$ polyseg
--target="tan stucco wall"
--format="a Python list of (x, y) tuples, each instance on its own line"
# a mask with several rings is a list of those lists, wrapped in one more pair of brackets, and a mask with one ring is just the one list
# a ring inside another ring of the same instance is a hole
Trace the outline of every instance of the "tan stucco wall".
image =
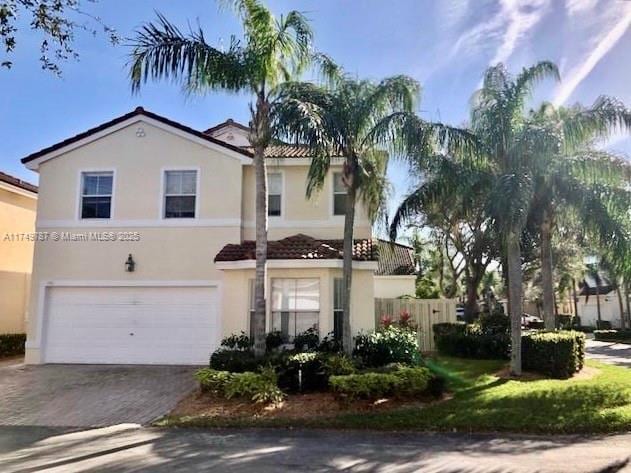
[(416, 278), (413, 274), (412, 276), (375, 276), (374, 281), (374, 293), (376, 298), (396, 298), (405, 295), (415, 295), (415, 284)]
[(25, 331), (25, 317), (33, 259), (33, 242), (22, 238), (18, 235), (31, 233), (35, 231), (36, 200), (2, 188), (0, 192), (0, 333), (17, 333)]
[[(249, 281), (255, 277), (253, 269), (224, 270), (222, 294), (223, 302), (223, 337), (242, 331), (249, 333)], [(342, 278), (342, 269), (324, 268), (283, 269), (271, 268), (268, 271), (267, 298), (268, 306), (267, 331), (270, 330), (271, 319), (269, 306), (270, 302), (270, 280), (274, 278), (316, 278), (320, 280), (320, 316), (319, 326), (321, 338), (333, 330), (333, 290), (334, 278)], [(363, 331), (369, 331), (374, 329), (374, 315), (373, 274), (372, 270), (353, 270), (353, 286), (351, 306), (351, 326), (354, 334)]]
[[(333, 166), (321, 190), (310, 199), (305, 196), (308, 170), (308, 165), (279, 165), (277, 161), (271, 159), (268, 163), (268, 173), (280, 172), (283, 176), (282, 217), (269, 217), (269, 239), (274, 240), (297, 234), (302, 233), (318, 238), (327, 238), (331, 239), (342, 238), (343, 234), (344, 216), (333, 216), (332, 176), (333, 172), (342, 170), (340, 165)], [(245, 166), (243, 176), (243, 205), (244, 239), (255, 239), (255, 178), (253, 166)], [(358, 202), (355, 221), (355, 238), (371, 238), (371, 227), (365, 210), (362, 204)]]

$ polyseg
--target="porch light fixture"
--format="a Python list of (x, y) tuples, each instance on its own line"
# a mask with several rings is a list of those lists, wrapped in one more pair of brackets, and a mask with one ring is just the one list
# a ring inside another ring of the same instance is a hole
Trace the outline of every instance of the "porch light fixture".
[(128, 272), (134, 272), (135, 268), (135, 262), (133, 259), (132, 254), (129, 254), (127, 259), (125, 263), (125, 270)]

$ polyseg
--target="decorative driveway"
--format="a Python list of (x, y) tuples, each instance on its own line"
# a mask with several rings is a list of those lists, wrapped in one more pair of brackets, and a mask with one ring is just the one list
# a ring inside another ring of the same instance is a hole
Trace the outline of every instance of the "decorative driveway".
[(146, 424), (167, 413), (196, 386), (192, 375), (195, 369), (191, 367), (161, 366), (66, 365), (48, 365), (34, 366), (14, 365), (0, 367), (0, 426), (49, 426), (82, 427), (105, 426), (123, 423)]
[(592, 339), (588, 339), (586, 345), (586, 356), (591, 359), (594, 359), (601, 362), (631, 368), (631, 344), (623, 344), (619, 343), (598, 341)]

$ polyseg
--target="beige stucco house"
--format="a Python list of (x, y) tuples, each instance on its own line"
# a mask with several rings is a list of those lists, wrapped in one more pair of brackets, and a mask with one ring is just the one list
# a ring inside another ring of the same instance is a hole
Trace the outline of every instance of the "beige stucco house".
[(0, 334), (7, 333), (24, 333), (26, 326), (26, 312), (33, 259), (33, 241), (31, 237), (35, 229), (35, 216), (37, 201), (37, 187), (31, 184), (4, 173), (0, 172)]
[[(247, 141), (247, 128), (231, 120), (201, 132), (139, 108), (129, 113), (24, 158), (22, 163), (40, 174), (37, 229), (44, 236), (36, 242), (26, 357), (28, 363), (113, 363), (204, 364), (223, 336), (250, 329), (254, 267), (254, 171)], [(310, 159), (300, 146), (280, 145), (268, 149), (269, 209), (269, 236), (267, 296), (267, 330), (281, 330), (289, 339), (312, 326), (323, 336), (334, 330), (339, 313), (342, 263), (343, 194), (337, 184), (342, 161), (334, 163), (322, 191), (312, 200), (305, 199), (305, 183)], [(351, 320), (354, 332), (374, 328), (374, 297), (380, 286), (379, 277), (409, 275), (414, 271), (410, 249), (396, 246), (397, 257), (379, 261), (379, 242), (372, 239), (371, 225), (363, 208), (356, 209), (354, 283)], [(410, 291), (402, 282), (399, 296)], [(398, 291), (388, 287), (388, 295)]]

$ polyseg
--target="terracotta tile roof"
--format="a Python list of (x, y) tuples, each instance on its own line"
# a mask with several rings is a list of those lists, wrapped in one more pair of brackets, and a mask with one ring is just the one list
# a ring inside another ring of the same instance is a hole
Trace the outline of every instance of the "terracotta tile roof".
[(21, 189), (29, 191), (29, 192), (38, 193), (38, 187), (34, 185), (15, 177), (2, 172), (0, 172), (0, 182), (3, 182), (12, 185)]
[[(298, 234), (280, 240), (268, 242), (268, 259), (319, 259), (343, 259), (343, 239), (332, 240), (318, 239), (302, 234)], [(256, 246), (255, 241), (247, 240), (239, 244), (228, 244), (222, 248), (215, 258), (215, 262), (251, 260), (256, 258), (255, 252)], [(370, 239), (354, 239), (353, 259), (357, 261), (377, 261), (377, 247), (374, 241)]]
[(379, 257), (378, 262), (378, 268), (375, 275), (410, 275), (414, 274), (416, 270), (412, 251), (411, 247), (388, 241), (379, 239), (377, 241)]
[[(311, 157), (311, 154), (306, 146), (302, 145), (284, 144), (275, 144), (267, 147), (265, 154), (266, 158), (274, 159), (283, 158), (307, 158)], [(242, 147), (247, 150), (252, 154), (254, 150), (250, 147)]]
[(27, 163), (51, 152), (76, 142), (124, 121), (135, 116), (142, 115), (153, 119), (205, 140), (221, 146), (246, 156), (252, 157), (252, 155), (248, 150), (241, 147), (235, 146), (179, 123), (149, 111), (141, 107), (137, 107), (135, 110), (104, 123), (53, 145), (38, 151), (27, 156), (20, 161), (23, 163)]

